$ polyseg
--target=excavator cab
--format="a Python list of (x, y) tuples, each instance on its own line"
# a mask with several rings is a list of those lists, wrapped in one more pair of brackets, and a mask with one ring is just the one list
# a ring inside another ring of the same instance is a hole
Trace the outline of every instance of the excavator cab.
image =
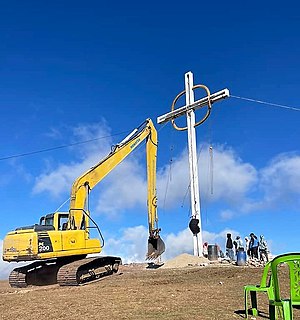
[(67, 223), (68, 221), (69, 213), (63, 212), (57, 212), (55, 213), (48, 214), (46, 215), (41, 217), (39, 223), (40, 226), (53, 226), (55, 230), (66, 230)]

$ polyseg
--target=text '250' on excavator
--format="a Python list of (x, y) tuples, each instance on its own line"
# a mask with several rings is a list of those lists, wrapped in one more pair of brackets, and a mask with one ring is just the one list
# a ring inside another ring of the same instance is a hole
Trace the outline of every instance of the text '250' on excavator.
[[(89, 254), (101, 253), (104, 242), (102, 235), (95, 221), (91, 217), (87, 206), (89, 192), (111, 171), (139, 145), (146, 139), (146, 146), (148, 199), (147, 203), (149, 232), (147, 259), (157, 259), (165, 250), (165, 245), (159, 234), (157, 210), (156, 181), (157, 133), (151, 120), (147, 119), (144, 123), (130, 133), (127, 137), (117, 144), (107, 156), (73, 182), (71, 193), (69, 212), (55, 212), (41, 217), (39, 224), (17, 228), (7, 234), (3, 242), (3, 260), (8, 262), (35, 261), (28, 265), (15, 268), (9, 276), (9, 282), (12, 287), (25, 287), (30, 284), (37, 285), (43, 285), (57, 283), (64, 286), (84, 284), (114, 273), (118, 271), (119, 264), (121, 264), (121, 258), (112, 256), (85, 257)], [(98, 229), (102, 242), (97, 238), (90, 238), (90, 231), (92, 227)]]

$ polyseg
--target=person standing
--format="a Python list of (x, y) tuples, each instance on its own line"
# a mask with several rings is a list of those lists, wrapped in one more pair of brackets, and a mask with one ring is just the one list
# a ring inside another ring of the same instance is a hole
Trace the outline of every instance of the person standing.
[(215, 244), (216, 248), (217, 247), (218, 254), (218, 258), (225, 258), (225, 256), (219, 245), (216, 243)]
[(234, 260), (234, 256), (233, 243), (231, 236), (231, 234), (229, 233), (227, 233), (226, 248), (226, 256), (232, 261)]
[(204, 242), (203, 247), (203, 256), (206, 258), (208, 258), (208, 242)]
[(258, 255), (259, 242), (256, 235), (253, 233), (251, 233), (250, 236), (249, 248), (251, 256), (251, 258), (255, 258), (257, 259), (259, 258)]
[(244, 251), (244, 247), (243, 242), (240, 236), (237, 236), (236, 239), (236, 249), (237, 253), (239, 251)]
[(248, 237), (246, 235), (245, 240), (245, 249), (248, 257), (250, 257), (251, 256), (249, 246), (250, 241)]
[(237, 252), (237, 244), (236, 240), (233, 240), (234, 253), (236, 256)]
[(264, 237), (263, 235), (260, 235), (259, 247), (259, 251), (260, 259), (261, 261), (265, 261), (267, 262), (269, 261), (268, 254), (268, 249), (267, 242)]

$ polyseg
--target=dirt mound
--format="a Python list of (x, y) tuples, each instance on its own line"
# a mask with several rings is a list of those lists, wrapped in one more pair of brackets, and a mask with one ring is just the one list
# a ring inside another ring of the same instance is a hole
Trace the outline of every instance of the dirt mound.
[(205, 266), (209, 264), (209, 260), (207, 258), (194, 256), (189, 254), (184, 253), (170, 260), (166, 261), (162, 267), (163, 268), (182, 268), (190, 266)]

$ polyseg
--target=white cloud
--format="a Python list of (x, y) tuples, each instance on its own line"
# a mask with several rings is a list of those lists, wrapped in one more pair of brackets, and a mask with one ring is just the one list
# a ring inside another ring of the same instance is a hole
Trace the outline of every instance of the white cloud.
[[(212, 163), (208, 152), (202, 152), (199, 161), (200, 185), (201, 190), (209, 201), (217, 201), (222, 200), (228, 203), (237, 204), (243, 200), (258, 179), (254, 167), (247, 163), (243, 163), (231, 149), (226, 149), (221, 146), (217, 146), (214, 151), (213, 185), (214, 195), (208, 196), (210, 185), (209, 177), (211, 173), (210, 168)], [(146, 205), (146, 179), (145, 175), (146, 165), (139, 160), (146, 160), (135, 153), (134, 157), (128, 157), (101, 182), (101, 193), (93, 194), (94, 199), (99, 198), (94, 215), (98, 213), (113, 215), (134, 207)], [(33, 190), (34, 193), (47, 192), (56, 197), (69, 194), (73, 180), (108, 154), (110, 139), (104, 139), (104, 141), (89, 145), (87, 149), (79, 155), (81, 159), (68, 164), (59, 164), (54, 170), (49, 169), (37, 177)], [(168, 208), (180, 206), (187, 192), (189, 181), (188, 157), (185, 149), (181, 155), (173, 160), (170, 172), (169, 164), (158, 171), (157, 176), (158, 204), (160, 208), (164, 207)], [(86, 139), (92, 136), (107, 136), (107, 127), (90, 126), (77, 128), (75, 135)], [(208, 150), (208, 145), (203, 148)], [(86, 155), (83, 159), (82, 154)]]
[[(277, 203), (288, 202), (292, 199), (298, 204), (300, 185), (300, 157), (294, 154), (286, 154), (278, 156), (267, 166), (259, 171), (251, 164), (242, 161), (233, 149), (220, 145), (214, 147), (212, 160), (208, 145), (202, 145), (200, 157), (198, 161), (201, 198), (205, 201), (222, 203), (223, 208), (219, 215), (222, 220), (228, 220), (239, 214), (244, 214), (272, 206)], [(112, 142), (109, 136), (110, 130), (105, 122), (97, 125), (85, 126), (79, 126), (74, 129), (73, 136), (77, 140), (86, 140), (101, 136), (105, 138), (75, 149), (73, 162), (62, 163), (54, 167), (49, 167), (37, 177), (33, 190), (34, 193), (47, 192), (53, 196), (59, 197), (69, 195), (72, 183), (75, 179), (109, 153)], [(146, 205), (146, 169), (145, 160), (142, 156), (144, 151), (139, 150), (127, 158), (106, 177), (100, 184), (101, 192), (93, 190), (92, 199), (97, 199), (95, 214), (106, 214), (112, 216), (119, 215), (128, 209)], [(180, 207), (184, 201), (189, 202), (188, 188), (189, 184), (189, 168), (187, 151), (185, 150), (173, 160), (171, 166), (168, 164), (160, 168), (157, 173), (158, 207), (166, 209)], [(209, 194), (212, 189), (214, 194)]]
[[(106, 239), (104, 249), (101, 254), (104, 255), (108, 255), (121, 256), (123, 263), (130, 263), (134, 262), (138, 263), (145, 262), (146, 253), (147, 253), (148, 236), (149, 236), (147, 228), (144, 226), (136, 226), (134, 227), (126, 228), (119, 237), (110, 238)], [(164, 241), (166, 249), (162, 256), (162, 261), (166, 261), (175, 257), (183, 253), (193, 254), (193, 236), (189, 228), (186, 228), (175, 233), (165, 233), (161, 234), (161, 239)], [(210, 244), (218, 244), (224, 251), (227, 233), (231, 233), (233, 238), (240, 234), (235, 230), (229, 229), (225, 229), (218, 233), (209, 232), (204, 230), (202, 234), (203, 242), (207, 241)]]
[(171, 166), (169, 164), (165, 166), (157, 171), (157, 186), (158, 198), (159, 200), (158, 205), (162, 207), (163, 206), (168, 208), (178, 206), (181, 202), (188, 187), (189, 183), (189, 175), (187, 159), (186, 155), (183, 153), (177, 158), (173, 159)]
[(121, 237), (115, 238), (110, 238), (106, 240), (106, 244), (104, 249), (102, 253), (104, 255), (108, 255), (121, 256), (123, 263), (140, 262), (144, 262), (146, 255), (147, 251), (148, 235), (148, 231), (146, 227), (142, 226), (134, 226), (136, 227), (131, 227), (123, 230)]
[(72, 184), (75, 178), (85, 171), (87, 167), (87, 161), (82, 162), (84, 163), (80, 163), (68, 165), (59, 165), (57, 169), (51, 172), (47, 173), (43, 173), (36, 178), (36, 181), (33, 189), (33, 193), (36, 194), (43, 192), (47, 192), (53, 196), (58, 197), (66, 193), (66, 191), (70, 192)]
[[(140, 161), (141, 150), (137, 150), (106, 176), (101, 182), (101, 192), (93, 190), (92, 199), (98, 199), (94, 213), (108, 214), (112, 216), (125, 210), (137, 206), (146, 206), (147, 201), (146, 172), (146, 165)], [(70, 193), (71, 187), (74, 180), (110, 153), (112, 142), (111, 137), (109, 137), (109, 129), (105, 126), (93, 125), (91, 126), (83, 126), (76, 128), (74, 134), (77, 140), (88, 140), (96, 136), (101, 136), (108, 137), (96, 142), (84, 145), (79, 154), (77, 153), (74, 161), (68, 164), (60, 164), (55, 168), (49, 168), (39, 175), (36, 179), (33, 189), (34, 194), (46, 192), (55, 197), (59, 197)], [(146, 147), (141, 144), (141, 148)]]
[[(112, 142), (108, 136), (110, 131), (105, 122), (97, 125), (79, 126), (73, 130), (73, 135), (77, 141), (87, 140), (101, 136), (106, 138), (75, 149), (77, 152), (72, 162), (59, 164), (56, 168), (48, 168), (37, 177), (33, 190), (34, 193), (47, 192), (56, 197), (69, 194), (73, 180), (109, 153)], [(119, 166), (110, 173), (101, 183), (101, 194), (94, 197), (99, 197), (97, 208), (98, 212), (113, 214), (129, 208), (146, 204), (146, 181), (145, 177), (146, 165), (140, 161), (143, 157), (137, 157), (135, 152), (135, 157), (129, 157)], [(224, 200), (229, 203), (236, 203), (244, 199), (245, 195), (255, 184), (257, 177), (254, 167), (247, 163), (243, 163), (231, 149), (217, 145), (214, 151), (213, 174), (214, 178), (213, 185), (214, 195), (206, 198), (212, 201)], [(189, 169), (187, 151), (185, 150), (172, 162), (170, 178), (170, 166), (168, 165), (160, 169), (157, 174), (158, 205), (169, 208), (181, 205), (189, 184)], [(200, 184), (201, 192), (207, 195), (210, 187), (209, 175), (212, 173), (209, 168), (212, 164), (208, 151), (201, 153), (199, 161)], [(204, 145), (203, 150), (208, 150), (208, 146)]]
[(187, 228), (176, 234), (172, 233), (165, 236), (165, 239), (163, 239), (166, 245), (166, 252), (164, 255), (164, 260), (167, 260), (175, 257), (183, 253), (187, 253), (192, 254), (193, 252), (193, 238), (191, 231)]
[(236, 213), (231, 210), (223, 210), (220, 212), (220, 216), (221, 220), (225, 221), (227, 220), (231, 220), (234, 216), (235, 214)]
[(271, 162), (265, 167), (258, 171), (258, 176), (259, 178), (257, 184), (258, 196), (252, 199), (250, 199), (242, 205), (242, 210), (247, 213), (262, 210), (268, 210), (270, 209), (275, 210), (283, 207), (288, 206), (294, 210), (298, 210), (300, 203), (299, 197), (300, 193), (300, 156), (293, 153), (283, 153), (273, 158)]
[(260, 172), (261, 178), (261, 187), (265, 194), (264, 201), (265, 205), (280, 205), (288, 203), (290, 206), (293, 202), (297, 206), (299, 205), (300, 185), (300, 156), (293, 154), (281, 154), (272, 160), (270, 164)]
[[(245, 163), (234, 153), (232, 149), (226, 148), (222, 146), (216, 146), (213, 153), (213, 161), (208, 151), (209, 149), (206, 144), (203, 149), (208, 152), (202, 151), (198, 162), (198, 166), (200, 186), (200, 191), (205, 199), (211, 201), (218, 201), (223, 200), (230, 204), (237, 205), (244, 200), (248, 192), (250, 192), (257, 182), (257, 174), (256, 170), (251, 164)], [(164, 205), (168, 207), (181, 205), (189, 185), (189, 168), (187, 151), (185, 149), (180, 156), (172, 161), (171, 170), (169, 165), (158, 171), (158, 185), (159, 199), (165, 199), (165, 194), (167, 189), (167, 196)], [(211, 189), (213, 189), (213, 194), (209, 195)], [(171, 171), (171, 179), (168, 178)], [(213, 181), (209, 178), (213, 176)]]
[[(138, 226), (125, 229), (122, 234), (117, 240), (114, 238), (107, 239), (105, 248), (101, 254), (120, 256), (124, 263), (139, 262), (145, 262), (145, 257), (147, 252), (148, 230), (143, 226)], [(162, 262), (173, 258), (183, 253), (193, 254), (193, 237), (191, 231), (187, 228), (176, 233), (163, 234), (161, 237), (165, 244), (166, 250), (162, 257)], [(226, 236), (227, 233), (231, 233), (233, 237), (239, 234), (236, 230), (226, 229), (218, 233), (213, 233), (203, 230), (203, 242), (206, 241), (210, 244), (219, 244), (222, 250), (225, 246)]]
[(46, 192), (55, 197), (59, 197), (63, 194), (69, 194), (74, 180), (90, 168), (100, 161), (103, 157), (109, 153), (112, 144), (111, 137), (108, 136), (110, 131), (105, 124), (101, 123), (96, 125), (80, 126), (75, 127), (73, 131), (73, 137), (75, 137), (77, 141), (85, 141), (93, 139), (96, 137), (102, 137), (104, 138), (87, 144), (82, 144), (79, 148), (78, 145), (74, 151), (74, 160), (66, 164), (62, 163), (55, 168), (48, 168), (35, 179), (35, 183), (33, 189), (33, 193), (36, 194)]
[(147, 190), (145, 176), (145, 168), (135, 159), (128, 160), (124, 160), (116, 169), (112, 171), (102, 183), (102, 190), (99, 196), (97, 211), (106, 214), (114, 215), (136, 206), (146, 206)]
[(81, 144), (79, 148), (77, 146), (74, 150), (76, 151), (76, 156), (80, 156), (82, 159), (86, 159), (88, 157), (96, 157), (96, 161), (92, 165), (98, 162), (103, 157), (110, 152), (113, 142), (111, 133), (111, 129), (108, 126), (105, 120), (103, 120), (99, 123), (92, 124), (86, 125), (79, 125), (73, 129), (72, 134), (72, 139), (75, 144), (79, 141), (91, 141), (85, 144)]
[[(232, 149), (226, 149), (222, 146), (217, 146), (214, 150), (213, 173), (214, 171), (213, 190), (213, 198), (216, 200), (224, 200), (230, 203), (236, 204), (245, 199), (245, 197), (255, 185), (258, 181), (256, 169), (251, 164), (243, 162)], [(209, 161), (208, 154), (205, 157), (207, 162)]]

